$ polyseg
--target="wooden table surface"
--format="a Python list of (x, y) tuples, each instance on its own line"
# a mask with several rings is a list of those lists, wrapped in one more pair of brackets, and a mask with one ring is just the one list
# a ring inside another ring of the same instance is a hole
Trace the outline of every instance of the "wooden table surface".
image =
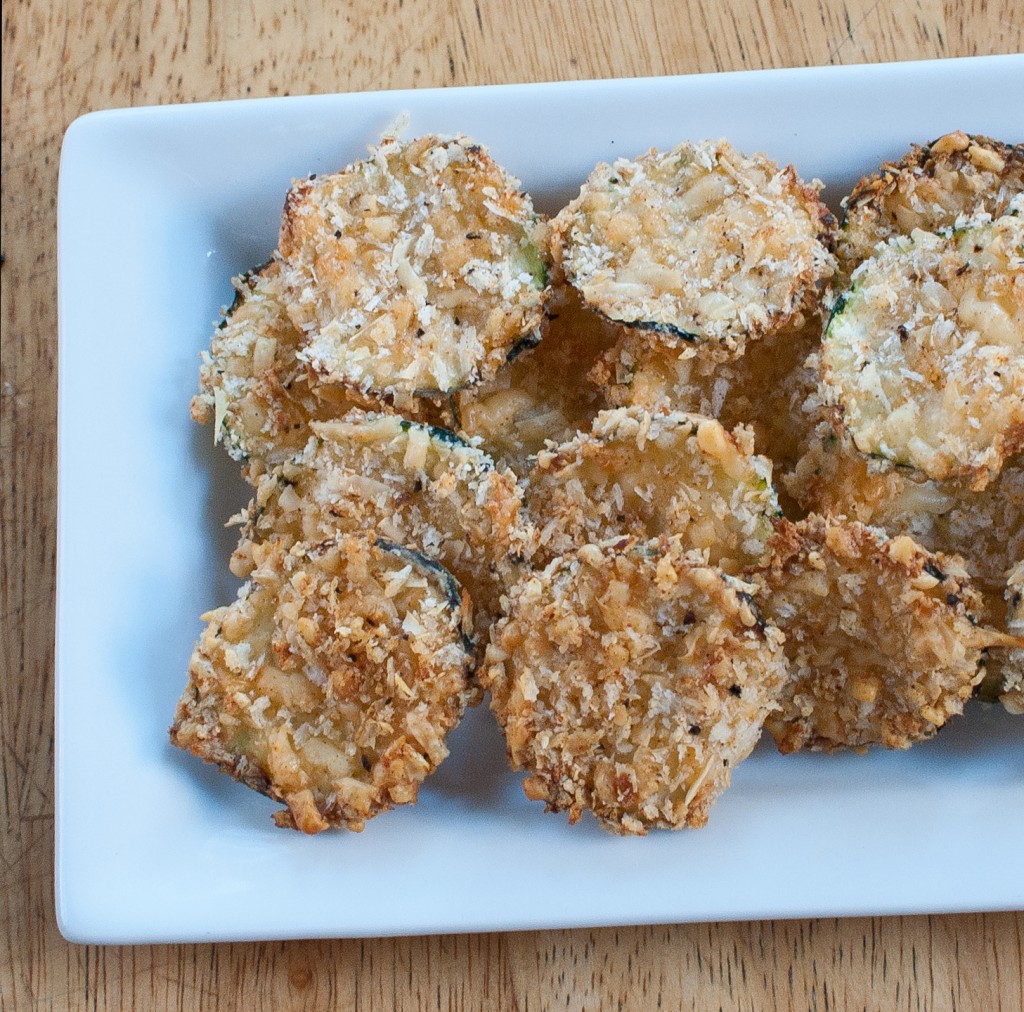
[[(171, 0), (3, 1), (2, 429), (0, 444), (2, 819), (0, 1008), (323, 1008), (331, 1005), (364, 1009), (791, 1008), (1021, 1009), (1024, 1005), (1024, 914), (714, 924), (383, 940), (123, 948), (68, 945), (57, 932), (53, 897), (53, 658), (56, 461), (56, 185), (62, 134), (74, 118), (97, 108), (269, 95), (684, 73), (1021, 52), (1024, 33), (1018, 0), (847, 0), (762, 0), (613, 2), (609, 0), (361, 0), (323, 4)], [(1014, 856), (981, 854), (963, 860), (1006, 861)]]

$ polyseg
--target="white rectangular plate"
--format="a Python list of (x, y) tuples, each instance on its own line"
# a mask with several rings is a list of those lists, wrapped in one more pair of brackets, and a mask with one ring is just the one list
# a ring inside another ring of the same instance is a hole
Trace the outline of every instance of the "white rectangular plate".
[(272, 803), (171, 747), (166, 736), (204, 610), (232, 600), (237, 587), (225, 568), (234, 540), (222, 524), (247, 498), (235, 466), (187, 416), (199, 358), (235, 273), (265, 260), (274, 247), (282, 198), (293, 177), (330, 171), (354, 159), (402, 112), (411, 114), (410, 134), (463, 131), (485, 144), (549, 213), (572, 196), (595, 162), (689, 139), (722, 136), (824, 180), (833, 206), (861, 175), (919, 143), (956, 128), (1019, 141), (1024, 57), (651, 79), (326, 96), (100, 112), (74, 122), (64, 141), (59, 200), (60, 444), (57, 660), (57, 905), (61, 930), (72, 940), (111, 943), (376, 935), (802, 916), (1024, 908), (1024, 720), (975, 705), (934, 740), (905, 753), (780, 756), (764, 743), (739, 769), (704, 830), (619, 840), (586, 820), (574, 828), (524, 798), (489, 712), (474, 710), (451, 739), (452, 756), (424, 786), (418, 805), (373, 819), (362, 834), (333, 832), (310, 838), (271, 825)]

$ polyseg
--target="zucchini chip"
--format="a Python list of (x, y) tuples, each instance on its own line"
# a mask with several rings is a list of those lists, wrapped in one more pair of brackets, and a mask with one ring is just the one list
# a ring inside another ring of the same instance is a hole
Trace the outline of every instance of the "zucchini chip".
[[(891, 536), (907, 534), (928, 551), (959, 555), (983, 602), (978, 616), (998, 629), (1015, 632), (1008, 624), (1007, 609), (1013, 595), (1007, 588), (1006, 573), (1024, 554), (1024, 457), (1012, 457), (984, 491), (974, 491), (964, 478), (938, 482), (924, 477), (921, 473), (860, 454), (846, 433), (834, 433), (829, 422), (820, 423), (812, 444), (792, 474), (783, 480), (804, 508), (813, 512), (843, 515), (863, 523), (883, 528)], [(1003, 691), (1004, 680), (1020, 667), (1024, 671), (1024, 653), (995, 645), (990, 648), (985, 664), (985, 676), (976, 693), (983, 699), (995, 702)]]
[(835, 271), (831, 247), (835, 220), (819, 197), (820, 183), (803, 184), (791, 166), (783, 170), (762, 155), (743, 156), (724, 141), (684, 143), (667, 152), (652, 150), (633, 161), (623, 159), (596, 167), (575, 199), (551, 222), (552, 255), (588, 305), (614, 320), (645, 331), (672, 345), (692, 345), (726, 358), (741, 353), (744, 343), (781, 329), (806, 310), (817, 307), (821, 290)]
[(587, 543), (603, 543), (626, 535), (642, 538), (678, 535), (687, 548), (700, 551), (707, 562), (734, 573), (761, 560), (773, 531), (772, 520), (780, 512), (771, 480), (771, 462), (754, 454), (751, 432), (741, 427), (731, 434), (713, 419), (677, 412), (653, 415), (639, 408), (601, 411), (589, 432), (539, 454), (527, 488), (527, 501), (538, 530), (539, 547), (535, 562), (542, 565)]
[(960, 218), (986, 213), (996, 218), (1006, 212), (1012, 199), (1024, 190), (1024, 144), (1007, 145), (996, 140), (955, 131), (925, 146), (916, 146), (900, 160), (883, 164), (878, 172), (861, 180), (843, 203), (845, 213), (836, 249), (842, 275), (847, 278), (859, 264), (874, 254), (877, 246), (897, 235), (910, 235), (916, 228), (933, 233), (954, 226)]
[(237, 296), (213, 334), (210, 350), (202, 353), (199, 393), (191, 400), (191, 415), (199, 424), (215, 421), (214, 441), (222, 442), (232, 458), (244, 463), (250, 480), (301, 450), (309, 437), (309, 421), (339, 417), (355, 404), (352, 394), (340, 386), (317, 383), (309, 368), (297, 358), (302, 333), (294, 327), (284, 307), (280, 261), (274, 260), (232, 280)]
[(829, 423), (820, 423), (811, 447), (800, 461), (789, 487), (806, 511), (846, 516), (864, 524), (883, 528), (890, 536), (907, 533), (929, 551), (961, 555), (971, 576), (988, 601), (989, 591), (1002, 598), (1007, 570), (1024, 554), (1024, 457), (1018, 455), (1007, 461), (999, 475), (982, 491), (975, 491), (966, 479), (935, 481), (912, 469), (896, 467), (858, 452), (847, 434), (833, 432)]
[(644, 834), (648, 829), (705, 825), (711, 805), (730, 782), (731, 771), (754, 747), (787, 673), (779, 631), (762, 623), (749, 597), (750, 586), (702, 564), (676, 539), (639, 543), (626, 539), (619, 546), (588, 546), (552, 562), (545, 570), (527, 576), (510, 591), (510, 613), (494, 629), (484, 674), (493, 709), (505, 731), (511, 764), (530, 773), (522, 785), (528, 798), (545, 801), (548, 811), (568, 811), (571, 824), (589, 809), (606, 829), (623, 834)]
[(842, 421), (860, 451), (917, 468), (933, 479), (966, 476), (981, 490), (1001, 468), (1006, 457), (1024, 447), (1024, 215), (1009, 214), (993, 221), (978, 221), (943, 236), (917, 230), (912, 236), (894, 238), (854, 272), (851, 290), (838, 302), (827, 328), (820, 355), (825, 402), (841, 410)]
[(314, 834), (334, 825), (360, 831), (366, 820), (398, 804), (415, 802), (419, 785), (447, 755), (446, 734), (457, 725), (473, 692), (469, 679), (471, 659), (461, 634), (459, 594), (449, 573), (405, 550), (362, 536), (347, 536), (314, 546), (273, 547), (232, 605), (206, 613), (207, 625), (192, 655), (188, 682), (170, 732), (172, 743), (223, 769), (252, 788), (288, 805), (274, 816), (276, 824)]
[(752, 578), (763, 587), (758, 599), (766, 618), (782, 630), (793, 676), (782, 694), (782, 707), (765, 724), (784, 754), (803, 748), (823, 750), (879, 744), (891, 749), (903, 749), (934, 734), (951, 716), (958, 714), (982, 676), (982, 649), (1008, 638), (977, 627), (974, 620), (981, 602), (958, 558), (928, 553), (907, 535), (889, 538), (881, 530), (840, 518), (811, 516), (797, 524), (779, 520), (771, 564)]
[(798, 503), (803, 512), (842, 515), (866, 524), (882, 527), (889, 533), (910, 533), (920, 541), (925, 531), (912, 525), (919, 519), (926, 530), (930, 528), (930, 515), (949, 509), (950, 499), (939, 490), (941, 483), (930, 480), (921, 472), (905, 467), (897, 467), (882, 458), (869, 456), (859, 451), (848, 432), (828, 418), (818, 401), (808, 413), (814, 425), (805, 449), (792, 470), (781, 477), (780, 483)]
[(578, 295), (568, 285), (554, 289), (545, 317), (539, 345), (525, 347), (488, 382), (459, 392), (454, 400), (458, 429), (468, 437), (481, 437), (483, 447), (493, 455), (498, 465), (510, 467), (517, 475), (525, 475), (531, 466), (530, 458), (549, 442), (560, 443), (570, 438), (579, 430), (588, 428), (599, 410), (607, 406), (600, 387), (587, 375), (591, 367), (616, 338), (621, 328), (582, 306)]
[(297, 182), (287, 195), (279, 240), (291, 318), (306, 336), (301, 355), (323, 378), (382, 395), (447, 393), (492, 376), (515, 346), (541, 323), (548, 274), (538, 246), (538, 224), (529, 197), (520, 191), (520, 183), (495, 163), (482, 147), (466, 138), (427, 136), (405, 143), (387, 136), (368, 158), (334, 174)]
[(813, 423), (802, 405), (817, 389), (817, 369), (806, 366), (805, 361), (820, 345), (822, 321), (817, 313), (747, 346), (743, 356), (727, 361), (683, 353), (634, 330), (622, 336), (613, 348), (602, 356), (592, 374), (612, 406), (639, 406), (651, 412), (683, 411), (715, 418), (729, 429), (744, 423), (753, 429), (757, 450), (771, 458), (776, 467), (786, 472), (794, 467), (809, 441)]
[(313, 437), (303, 453), (262, 478), (244, 522), (242, 541), (232, 561), (236, 575), (245, 576), (258, 561), (257, 547), (268, 541), (316, 543), (339, 533), (371, 532), (393, 543), (410, 547), (438, 561), (453, 573), (471, 599), (478, 633), (483, 633), (500, 610), (500, 597), (507, 581), (530, 549), (530, 531), (520, 515), (521, 494), (513, 474), (496, 470), (490, 458), (449, 431), (387, 415), (369, 414), (355, 409), (339, 421), (312, 425)]

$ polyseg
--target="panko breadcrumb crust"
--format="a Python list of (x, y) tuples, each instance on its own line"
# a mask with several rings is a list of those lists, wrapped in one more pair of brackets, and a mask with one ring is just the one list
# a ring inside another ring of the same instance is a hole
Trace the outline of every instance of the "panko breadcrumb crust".
[(223, 769), (252, 788), (288, 805), (274, 817), (278, 825), (315, 833), (334, 825), (361, 831), (365, 820), (396, 805), (415, 801), (420, 782), (448, 755), (445, 734), (457, 725), (473, 692), (468, 678), (472, 661), (461, 632), (459, 594), (450, 575), (413, 552), (365, 537), (349, 536), (317, 545), (268, 546), (234, 604), (214, 610), (192, 656), (187, 687), (179, 704), (170, 737), (174, 744)]
[(544, 242), (529, 197), (521, 191), (519, 181), (502, 169), (479, 144), (465, 137), (424, 136), (405, 143), (388, 136), (364, 159), (337, 173), (298, 181), (287, 194), (279, 240), (290, 317), (305, 336), (301, 355), (322, 377), (381, 395), (404, 393), (447, 393), (493, 376), (515, 346), (541, 323), (548, 273), (538, 242)]
[(861, 451), (912, 466), (937, 480), (966, 474), (979, 490), (998, 473), (1006, 457), (1024, 448), (1024, 216), (1014, 212), (995, 219), (973, 219), (946, 235), (915, 230), (911, 236), (892, 238), (854, 272), (849, 290), (838, 301), (824, 335), (820, 359), (826, 404), (833, 405)]
[(1007, 461), (997, 477), (982, 490), (975, 490), (968, 479), (933, 480), (916, 471), (861, 454), (845, 432), (836, 433), (829, 422), (819, 423), (807, 450), (794, 471), (786, 478), (787, 486), (805, 512), (842, 514), (868, 525), (884, 528), (889, 534), (908, 533), (929, 550), (962, 555), (971, 574), (981, 587), (1002, 589), (1006, 572), (1024, 552), (1024, 456), (1018, 454)]
[(499, 467), (507, 466), (522, 478), (532, 467), (531, 457), (544, 449), (547, 443), (560, 443), (572, 438), (578, 430), (587, 430), (598, 411), (609, 406), (601, 386), (587, 375), (601, 353), (609, 349), (622, 332), (619, 326), (583, 306), (577, 293), (570, 287), (554, 282), (537, 345), (525, 346), (489, 381), (461, 391), (453, 398), (453, 427), (467, 438), (479, 438)]
[(537, 531), (536, 565), (541, 565), (586, 543), (596, 543), (627, 535), (643, 538), (677, 534), (688, 548), (701, 552), (706, 560), (734, 573), (761, 560), (779, 507), (771, 481), (771, 462), (753, 453), (752, 434), (741, 427), (731, 434), (715, 419), (678, 412), (652, 414), (636, 407), (600, 412), (588, 433), (580, 433), (568, 442), (539, 454), (527, 488), (527, 504)]
[[(798, 318), (793, 324), (748, 345), (741, 356), (724, 362), (693, 353), (689, 348), (673, 348), (641, 331), (628, 331), (600, 358), (589, 374), (602, 390), (611, 407), (641, 407), (653, 413), (679, 411), (712, 417), (730, 431), (743, 424), (753, 430), (756, 451), (772, 459), (777, 475), (791, 472), (805, 451), (816, 421), (804, 408), (805, 401), (817, 392), (818, 374), (816, 365), (807, 366), (807, 359), (820, 346), (822, 323), (820, 313)], [(790, 513), (795, 507), (785, 488), (776, 483), (782, 506)]]
[(551, 254), (588, 305), (614, 320), (648, 331), (671, 344), (690, 343), (725, 358), (741, 353), (746, 343), (783, 328), (814, 306), (836, 267), (831, 251), (835, 220), (819, 197), (820, 183), (802, 183), (792, 166), (782, 169), (763, 155), (746, 156), (723, 141), (686, 142), (664, 153), (653, 149), (634, 160), (624, 159), (596, 166), (577, 196), (551, 223)]
[(956, 225), (958, 219), (983, 212), (995, 217), (1005, 214), (1012, 198), (1024, 191), (1024, 144), (1010, 144), (956, 130), (924, 146), (916, 145), (900, 160), (883, 164), (879, 171), (862, 179), (843, 201), (844, 215), (836, 246), (841, 276), (846, 278), (883, 243), (897, 235), (910, 235), (916, 228), (933, 233)]
[(982, 675), (982, 649), (998, 638), (975, 626), (980, 600), (958, 558), (929, 553), (904, 534), (890, 539), (882, 530), (844, 519), (813, 515), (798, 523), (778, 521), (771, 564), (750, 577), (762, 587), (758, 599), (766, 619), (776, 624), (785, 635), (784, 649), (793, 673), (781, 696), (781, 707), (765, 723), (780, 750), (858, 748), (876, 744), (902, 750), (933, 735), (952, 715), (959, 714)]
[(336, 419), (355, 406), (386, 412), (400, 408), (403, 416), (434, 424), (443, 417), (437, 403), (412, 395), (380, 400), (341, 385), (320, 379), (312, 368), (297, 357), (304, 338), (288, 316), (281, 278), (282, 263), (275, 257), (262, 266), (233, 279), (236, 296), (214, 331), (209, 351), (201, 354), (200, 388), (190, 404), (192, 418), (200, 424), (214, 423), (214, 442), (223, 442), (230, 456), (243, 464), (243, 476), (253, 484), (268, 470), (301, 451), (310, 437), (310, 422)]
[(302, 335), (289, 320), (282, 297), (279, 260), (272, 261), (232, 280), (237, 296), (214, 331), (209, 352), (203, 352), (200, 370), (200, 390), (191, 403), (192, 419), (202, 424), (214, 421), (214, 441), (223, 442), (231, 457), (246, 464), (246, 475), (258, 474), (302, 449), (308, 437), (310, 420), (340, 416), (355, 403), (345, 388), (317, 384), (308, 367), (296, 358)]
[(729, 783), (733, 768), (752, 751), (787, 673), (778, 631), (762, 622), (745, 585), (704, 564), (672, 539), (643, 543), (626, 538), (618, 546), (585, 546), (520, 581), (509, 593), (509, 615), (495, 628), (483, 677), (491, 692), (491, 706), (505, 730), (511, 764), (529, 774), (522, 787), (529, 798), (544, 801), (549, 811), (567, 811), (573, 823), (588, 809), (612, 832), (639, 834), (656, 827), (704, 826), (711, 805)]
[[(793, 472), (783, 478), (787, 490), (808, 512), (842, 514), (865, 524), (883, 528), (890, 536), (908, 534), (929, 551), (959, 555), (983, 601), (980, 616), (989, 624), (1007, 633), (1006, 573), (1024, 556), (1024, 456), (1009, 458), (996, 478), (982, 491), (975, 490), (968, 479), (936, 481), (910, 469), (860, 454), (847, 434), (834, 431), (831, 422), (819, 421), (815, 434)], [(999, 698), (1005, 679), (1024, 659), (1020, 652), (995, 644), (989, 650), (978, 695), (991, 701)]]

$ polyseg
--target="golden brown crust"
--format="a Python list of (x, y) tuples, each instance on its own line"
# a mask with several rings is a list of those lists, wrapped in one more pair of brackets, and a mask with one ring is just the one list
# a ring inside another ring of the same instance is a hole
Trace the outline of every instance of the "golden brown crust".
[(997, 219), (976, 218), (951, 233), (939, 235), (918, 230), (912, 236), (892, 238), (852, 274), (851, 287), (836, 306), (825, 333), (821, 353), (821, 370), (825, 401), (836, 409), (860, 451), (918, 468), (933, 479), (968, 475), (979, 490), (1000, 470), (1006, 457), (1024, 448), (1024, 215), (1012, 212)]
[[(929, 551), (960, 556), (982, 599), (980, 617), (995, 628), (1010, 632), (1007, 625), (1006, 574), (1024, 554), (1024, 458), (1017, 456), (1007, 461), (999, 475), (982, 491), (973, 490), (968, 480), (933, 481), (908, 468), (897, 468), (859, 453), (847, 434), (834, 432), (829, 422), (819, 422), (814, 438), (793, 472), (783, 478), (789, 491), (811, 512), (838, 514), (883, 529), (890, 535), (908, 534)], [(1024, 664), (1024, 653), (995, 645), (988, 652), (985, 677), (977, 692), (982, 698), (993, 701), (1001, 695), (1006, 675)]]
[(711, 804), (728, 785), (732, 769), (751, 752), (786, 673), (777, 630), (762, 625), (746, 586), (686, 553), (677, 540), (640, 543), (625, 538), (619, 546), (587, 546), (526, 577), (510, 591), (510, 614), (495, 628), (484, 677), (492, 695), (492, 708), (504, 727), (512, 766), (530, 773), (523, 786), (528, 798), (545, 801), (549, 811), (568, 811), (572, 823), (587, 809), (594, 813), (605, 828), (617, 833), (643, 833), (652, 827), (704, 826)]
[(233, 560), (237, 575), (248, 575), (253, 547), (271, 541), (315, 543), (340, 532), (371, 532), (439, 560), (457, 578), (472, 600), (476, 631), (485, 639), (486, 628), (500, 611), (500, 596), (510, 577), (532, 550), (531, 530), (521, 514), (522, 494), (512, 473), (497, 471), (487, 455), (449, 432), (399, 418), (354, 410), (338, 421), (313, 425), (313, 437), (303, 453), (262, 477), (248, 511), (241, 544)]
[(930, 736), (961, 708), (982, 675), (982, 651), (991, 638), (974, 624), (980, 601), (958, 559), (927, 552), (906, 535), (889, 539), (881, 530), (843, 519), (812, 515), (799, 523), (779, 521), (771, 564), (754, 577), (763, 589), (758, 598), (766, 618), (778, 625), (787, 638), (784, 647), (793, 675), (782, 694), (780, 711), (770, 716), (766, 725), (781, 750), (857, 748), (875, 744), (901, 749)]
[(843, 203), (845, 212), (836, 250), (842, 276), (847, 278), (859, 264), (873, 254), (877, 245), (896, 235), (909, 235), (915, 228), (931, 232), (954, 226), (959, 218), (984, 212), (994, 217), (1004, 214), (1014, 196), (1024, 191), (1024, 144), (1007, 144), (986, 137), (954, 131), (925, 146), (915, 145), (900, 161), (884, 163), (878, 172), (861, 180)]
[(404, 144), (387, 136), (369, 157), (333, 175), (314, 177), (294, 185), (286, 200), (280, 235), (284, 279), (290, 294), (288, 311), (306, 338), (301, 355), (322, 377), (380, 395), (450, 392), (494, 375), (513, 347), (541, 323), (547, 272), (537, 243), (540, 239), (530, 199), (519, 190), (519, 182), (501, 169), (479, 145), (464, 137), (425, 136)]
[(361, 831), (367, 819), (398, 804), (414, 802), (420, 782), (448, 755), (445, 736), (457, 724), (472, 693), (468, 676), (471, 661), (461, 634), (457, 593), (453, 598), (451, 577), (410, 553), (356, 535), (310, 547), (301, 544), (269, 550), (234, 604), (212, 611), (190, 662), (189, 680), (170, 732), (172, 743), (222, 768), (248, 786), (288, 805), (274, 817), (278, 825), (314, 833), (335, 825)]
[(745, 343), (785, 327), (798, 316), (817, 307), (821, 291), (835, 269), (831, 249), (835, 221), (819, 197), (820, 184), (804, 184), (791, 166), (783, 170), (762, 155), (743, 156), (723, 140), (681, 144), (667, 153), (652, 150), (636, 159), (597, 165), (576, 198), (551, 223), (552, 256), (589, 305), (614, 320), (649, 331), (670, 344), (689, 343), (725, 357), (740, 353)]
[(192, 418), (202, 424), (215, 421), (214, 441), (223, 441), (230, 455), (256, 474), (300, 451), (309, 436), (309, 421), (339, 416), (354, 405), (351, 396), (342, 388), (317, 384), (308, 367), (296, 358), (302, 336), (289, 319), (282, 298), (280, 261), (272, 260), (266, 265), (232, 280), (237, 296), (213, 335), (209, 352), (203, 352), (200, 370), (200, 390), (191, 403)]
[[(240, 294), (205, 355), (193, 415), (215, 425), (257, 489), (232, 566), (249, 580), (233, 605), (210, 612), (171, 733), (174, 742), (288, 806), (275, 820), (311, 833), (336, 824), (359, 830), (371, 815), (415, 798), (418, 785), (446, 754), (445, 735), (484, 690), (472, 674), (472, 633), (514, 766), (528, 770), (525, 793), (576, 821), (586, 809), (616, 833), (700, 824), (767, 722), (781, 749), (911, 745), (957, 714), (978, 680), (986, 648), (992, 698), (1024, 713), (1024, 641), (1006, 636), (1024, 625), (1024, 468), (1019, 417), (995, 459), (940, 480), (864, 457), (814, 387), (822, 289), (834, 270), (832, 223), (818, 190), (769, 162), (708, 141), (599, 168), (550, 230), (538, 222), (519, 186), (467, 138), (424, 137), (405, 145), (388, 136), (369, 158), (331, 176), (299, 182), (287, 196), (277, 259), (235, 282)], [(863, 182), (846, 202), (845, 271), (899, 232), (968, 223), (985, 261), (1006, 232), (1012, 285), (1024, 278), (1020, 222), (1024, 148), (954, 133)], [(769, 461), (754, 454), (754, 443), (781, 466), (804, 508), (850, 514), (779, 522)], [(1008, 396), (977, 414), (983, 428), (1024, 388), (1011, 355)], [(542, 249), (550, 237), (560, 292), (552, 299)], [(442, 410), (464, 438), (432, 428)], [(893, 239), (893, 248), (948, 240)], [(532, 332), (546, 311), (540, 347)], [(978, 629), (976, 615), (1004, 631)]]
[(981, 590), (1002, 596), (1007, 571), (1024, 553), (1024, 458), (1020, 454), (1008, 460), (999, 475), (982, 491), (973, 490), (969, 480), (934, 481), (908, 468), (899, 468), (859, 453), (848, 436), (826, 422), (818, 424), (812, 443), (787, 484), (806, 511), (844, 515), (865, 524), (883, 528), (890, 536), (906, 532), (930, 551), (960, 555)]
[[(302, 450), (310, 436), (310, 422), (337, 419), (355, 406), (384, 411), (394, 410), (393, 405), (317, 377), (314, 371), (297, 357), (303, 338), (287, 314), (279, 260), (273, 259), (266, 264), (232, 280), (237, 295), (212, 336), (210, 351), (202, 353), (199, 393), (191, 400), (191, 415), (200, 425), (214, 421), (214, 442), (222, 441), (231, 456), (244, 464), (243, 475), (254, 484), (261, 474)], [(441, 416), (439, 406), (425, 399), (409, 396), (398, 399), (406, 417), (433, 423)]]
[(707, 561), (734, 573), (761, 560), (779, 508), (771, 482), (771, 462), (753, 453), (753, 441), (748, 430), (727, 431), (716, 420), (680, 412), (653, 414), (635, 407), (600, 412), (589, 432), (539, 454), (527, 488), (527, 502), (538, 531), (538, 566), (587, 543), (598, 543), (626, 535), (642, 538), (677, 535), (688, 548), (701, 552)]

